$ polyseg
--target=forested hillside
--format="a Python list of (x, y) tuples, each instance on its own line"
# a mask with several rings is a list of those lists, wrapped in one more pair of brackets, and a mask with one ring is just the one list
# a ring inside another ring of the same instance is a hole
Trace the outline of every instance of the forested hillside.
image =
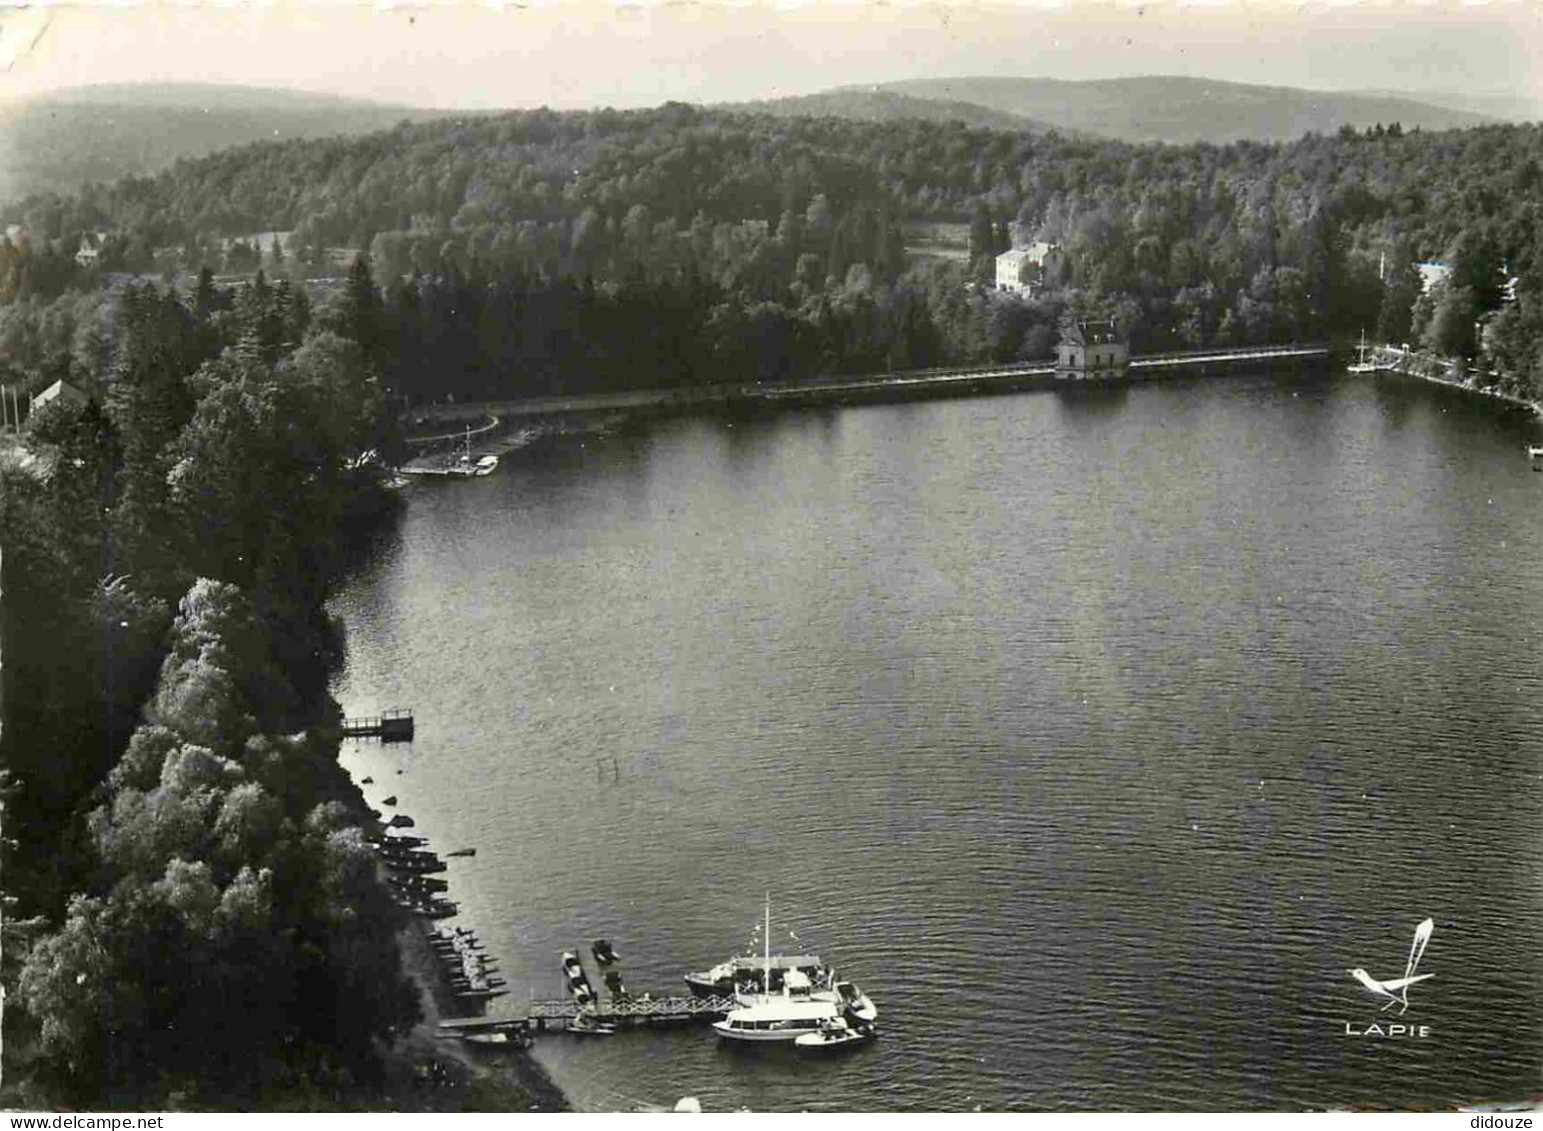
[(851, 87), (805, 95), (728, 105), (725, 109), (746, 113), (765, 114), (780, 117), (831, 117), (870, 122), (885, 122), (909, 119), (959, 123), (970, 126), (1004, 130), (1045, 132), (1056, 127), (1021, 115), (968, 102), (939, 96), (917, 97), (878, 87)]
[[(34, 196), (16, 211), (28, 246), (0, 249), (1, 346), (14, 378), (34, 383), (69, 372), (94, 381), (110, 351), (111, 328), (96, 299), (68, 292), (96, 277), (70, 261), (81, 231), (108, 232), (98, 270), (189, 270), (221, 264), (220, 238), (264, 230), (292, 230), (287, 253), (264, 259), (271, 273), (326, 273), (326, 248), (367, 250), (389, 297), (379, 347), (393, 392), (416, 400), (805, 373), (1044, 355), (1068, 313), (1115, 315), (1141, 350), (1371, 334), (1474, 357), (1483, 346), (1520, 388), (1538, 376), (1539, 172), (1543, 138), (1536, 126), (1495, 126), (1436, 134), (1381, 127), (1275, 144), (1144, 146), (908, 120), (879, 123), (741, 115), (674, 104), (645, 112), (523, 113), (407, 125), (369, 137), (247, 146), (72, 196)], [(1032, 301), (1009, 300), (966, 284), (990, 278), (990, 257), (1015, 239), (1060, 243), (1068, 254)], [(970, 225), (973, 262), (961, 267), (906, 255), (906, 224), (946, 219)], [(1450, 282), (1420, 303), (1415, 262), (1441, 258), (1455, 267)], [(1512, 276), (1517, 302), (1502, 302)]]
[(345, 291), (316, 316), (288, 284), (223, 292), (205, 280), (188, 296), (132, 287), (117, 298), (117, 334), (105, 392), (79, 408), (57, 401), (32, 417), (27, 440), (44, 471), (0, 470), (5, 605), (4, 878), (8, 898), (5, 1105), (27, 1108), (306, 1108), (356, 1104), (379, 1091), (382, 1050), (420, 1015), (416, 991), (402, 974), (394, 939), (401, 915), (378, 880), (361, 801), (337, 763), (340, 714), (325, 688), (341, 640), (322, 606), (363, 520), (386, 506), (378, 469), (360, 456), (390, 439), (377, 380), (356, 339), (378, 300), (368, 288)]

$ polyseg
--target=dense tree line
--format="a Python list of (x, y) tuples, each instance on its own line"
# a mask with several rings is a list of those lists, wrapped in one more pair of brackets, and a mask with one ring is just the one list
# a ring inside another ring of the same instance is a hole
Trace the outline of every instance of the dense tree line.
[[(247, 146), (68, 196), (38, 196), (18, 206), (31, 249), (0, 251), (0, 278), (23, 313), (0, 319), (0, 340), (12, 365), (91, 364), (89, 309), (38, 325), (69, 282), (119, 267), (143, 269), (165, 248), (185, 270), (207, 265), (303, 274), (335, 245), (370, 251), (377, 279), (398, 289), (388, 313), (399, 339), (472, 362), (472, 375), (423, 382), (398, 374), (398, 391), (410, 397), (616, 381), (692, 380), (707, 367), (727, 378), (855, 367), (916, 359), (957, 362), (1043, 353), (1067, 313), (1117, 316), (1139, 350), (1374, 333), (1500, 364), (1522, 388), (1538, 379), (1539, 187), (1543, 134), (1536, 126), (1498, 126), (1439, 134), (1378, 128), (1277, 144), (1144, 146), (917, 121), (866, 123), (829, 119), (777, 119), (670, 104), (650, 112), (531, 112), (403, 125), (369, 137)], [(1060, 243), (1067, 255), (1037, 304), (1014, 304), (965, 289), (989, 278), (989, 258), (1013, 237)], [(929, 219), (968, 225), (971, 262), (958, 266), (907, 259), (905, 227)], [(636, 376), (600, 376), (618, 324), (655, 327)], [(99, 266), (83, 271), (58, 261), (83, 231), (109, 231)], [(218, 239), (268, 230), (292, 230), (291, 256), (260, 247), (214, 249)], [(1421, 304), (1413, 264), (1434, 258), (1455, 264), (1452, 282)], [(546, 320), (554, 329), (546, 346), (489, 327)], [(723, 339), (745, 327), (752, 345), (736, 352)], [(1500, 289), (1516, 277), (1514, 304)]]
[(78, 407), (55, 401), (31, 420), (27, 443), (42, 469), (0, 471), (6, 602), (6, 886), (24, 912), (49, 922), (9, 974), (8, 1053), (26, 1047), (34, 1081), (47, 1082), (58, 1102), (139, 1106), (321, 1101), (372, 1081), (378, 1046), (417, 1018), (417, 997), (398, 969), (392, 903), (375, 879), (373, 857), (358, 828), (361, 812), (336, 759), (341, 718), (325, 687), (339, 638), (323, 607), (358, 523), (389, 504), (372, 451), (391, 439), (377, 369), (353, 333), (361, 322), (349, 290), (314, 314), (294, 290), (259, 279), (233, 293), (204, 278), (186, 295), (150, 286), (125, 289), (113, 306), (113, 342), (100, 396)]

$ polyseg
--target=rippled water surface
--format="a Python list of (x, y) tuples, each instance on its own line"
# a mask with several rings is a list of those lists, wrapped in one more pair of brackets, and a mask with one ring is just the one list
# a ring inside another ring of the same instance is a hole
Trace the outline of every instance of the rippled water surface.
[[(512, 454), (493, 478), (412, 488), (403, 521), (334, 604), (348, 626), (349, 662), (335, 691), (350, 715), (402, 704), (418, 715), (413, 746), (347, 746), (343, 757), (374, 805), (393, 792), (440, 851), (475, 845), (476, 857), (450, 861), (451, 893), (510, 979), (509, 1009), (559, 993), (558, 951), (603, 934), (616, 942), (632, 989), (677, 990), (681, 975), (739, 951), (771, 892), (774, 941), (821, 954), (867, 989), (882, 1009), (880, 1041), (824, 1062), (720, 1046), (707, 1028), (542, 1040), (539, 1055), (580, 1108), (615, 1109), (697, 1095), (708, 1109), (1186, 1109), (1433, 1105), (1517, 1098), (1543, 1089), (1543, 486), (1522, 452), (1538, 425), (1502, 406), (1395, 380), (1234, 378), (1132, 388), (794, 412), (756, 420), (688, 417)], [(1416, 922), (1437, 924), (1403, 1022), (1430, 1026), (1425, 1039), (1347, 1038), (1385, 1015), (1346, 970), (1401, 977)]]

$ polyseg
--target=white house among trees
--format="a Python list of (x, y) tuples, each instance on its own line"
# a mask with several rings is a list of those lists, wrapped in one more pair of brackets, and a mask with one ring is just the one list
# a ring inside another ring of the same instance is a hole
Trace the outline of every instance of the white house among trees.
[(997, 289), (1029, 297), (1043, 283), (1047, 264), (1061, 253), (1058, 245), (1042, 242), (1035, 242), (1024, 248), (1015, 248), (999, 255), (996, 260), (996, 273), (995, 280)]

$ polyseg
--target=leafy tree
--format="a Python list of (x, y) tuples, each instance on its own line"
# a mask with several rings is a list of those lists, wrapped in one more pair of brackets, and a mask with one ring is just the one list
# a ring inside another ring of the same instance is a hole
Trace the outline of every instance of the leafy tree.
[(1415, 305), (1421, 293), (1420, 275), (1406, 256), (1396, 256), (1389, 267), (1377, 318), (1375, 333), (1377, 340), (1390, 343), (1404, 343), (1410, 340)]
[(183, 599), (148, 721), (106, 782), (106, 800), (90, 815), (90, 834), (100, 862), (101, 891), (74, 896), (59, 930), (41, 939), (30, 952), (19, 980), (18, 1001), (37, 1025), (39, 1055), (61, 1083), (79, 1093), (145, 1106), (163, 1106), (169, 1095), (260, 1097), (297, 1087), (326, 1090), (371, 1077), (376, 1067), (375, 1040), (393, 1038), (418, 1017), (415, 995), (402, 976), (390, 935), (376, 927), (392, 920), (388, 897), (374, 879), (373, 855), (341, 808), (290, 792), (272, 793), (263, 782), (314, 780), (319, 752), (303, 741), (259, 739), (259, 729), (291, 715), (294, 698), (268, 652), (266, 627), (239, 589), (202, 580)]
[(1475, 322), (1480, 311), (1478, 297), (1472, 287), (1454, 283), (1450, 280), (1435, 290), (1433, 312), (1429, 323), (1424, 332), (1424, 343), (1426, 347), (1442, 355), (1472, 357), (1476, 349)]

